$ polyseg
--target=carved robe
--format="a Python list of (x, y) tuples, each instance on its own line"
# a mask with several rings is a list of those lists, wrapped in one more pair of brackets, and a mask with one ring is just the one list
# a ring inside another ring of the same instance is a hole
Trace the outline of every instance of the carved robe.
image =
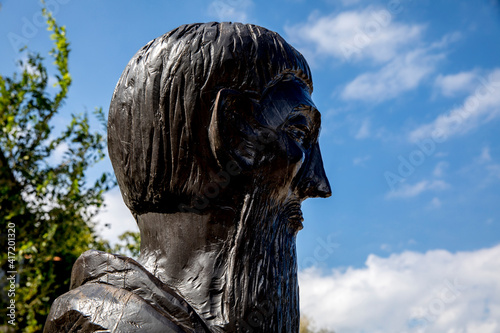
[(123, 256), (105, 253), (100, 251), (91, 250), (82, 254), (73, 266), (70, 291), (56, 299), (52, 306), (44, 329), (44, 333), (58, 332), (210, 332), (206, 325), (190, 305), (185, 302), (177, 293), (158, 279), (133, 259)]

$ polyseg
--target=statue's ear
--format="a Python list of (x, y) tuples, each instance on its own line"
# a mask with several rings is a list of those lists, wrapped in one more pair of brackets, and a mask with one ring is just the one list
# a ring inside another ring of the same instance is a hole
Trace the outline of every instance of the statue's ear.
[(209, 131), (209, 138), (212, 151), (217, 160), (218, 165), (222, 168), (229, 162), (235, 161), (242, 170), (247, 169), (255, 164), (258, 151), (258, 130), (260, 125), (255, 118), (255, 113), (258, 106), (254, 100), (235, 90), (229, 89), (222, 89), (218, 93), (214, 103), (212, 116)]

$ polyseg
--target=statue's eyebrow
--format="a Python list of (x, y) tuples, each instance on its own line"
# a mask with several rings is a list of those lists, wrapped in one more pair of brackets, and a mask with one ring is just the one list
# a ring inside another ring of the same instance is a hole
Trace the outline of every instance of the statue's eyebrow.
[(293, 117), (298, 115), (296, 114), (300, 114), (306, 117), (307, 125), (311, 131), (312, 132), (318, 132), (321, 125), (321, 115), (320, 113), (314, 105), (305, 104), (301, 104), (295, 108), (291, 115)]

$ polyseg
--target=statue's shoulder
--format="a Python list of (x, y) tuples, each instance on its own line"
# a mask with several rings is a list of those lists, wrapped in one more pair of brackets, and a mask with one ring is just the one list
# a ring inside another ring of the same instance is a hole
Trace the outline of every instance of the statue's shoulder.
[(209, 332), (205, 324), (191, 307), (178, 295), (170, 288), (156, 278), (133, 259), (122, 256), (96, 251), (87, 251), (76, 261), (73, 268), (70, 291), (56, 299), (51, 308), (45, 327), (43, 332)]

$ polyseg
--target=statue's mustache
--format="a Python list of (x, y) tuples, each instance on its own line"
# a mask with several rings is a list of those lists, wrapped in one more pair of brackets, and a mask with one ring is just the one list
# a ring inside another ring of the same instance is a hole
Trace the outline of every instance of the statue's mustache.
[(302, 230), (303, 226), (302, 222), (304, 221), (303, 214), (301, 208), (301, 201), (296, 198), (292, 198), (287, 200), (283, 208), (282, 218), (288, 220), (291, 228), (297, 231)]

